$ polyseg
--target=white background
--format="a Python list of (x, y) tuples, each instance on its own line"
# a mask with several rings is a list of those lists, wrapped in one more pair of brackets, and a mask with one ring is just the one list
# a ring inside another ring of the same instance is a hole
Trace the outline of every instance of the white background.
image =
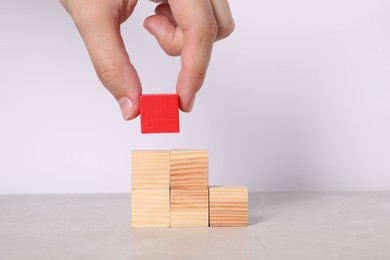
[[(0, 193), (73, 193), (130, 192), (130, 150), (137, 149), (206, 148), (210, 154), (210, 184), (245, 184), (253, 191), (282, 190), (390, 190), (390, 0), (331, 0), (325, 1), (291, 0), (230, 1), (231, 7), (236, 23), (236, 29), (231, 37), (216, 44), (205, 84), (198, 96), (194, 111), (189, 114), (181, 113), (181, 134), (140, 135), (139, 119), (129, 122), (123, 121), (116, 103), (97, 79), (82, 41), (70, 18), (56, 0), (23, 1), (1, 0), (0, 8)], [(128, 50), (141, 78), (145, 93), (165, 93), (174, 91), (180, 59), (166, 56), (158, 47), (157, 43), (142, 27), (143, 19), (153, 13), (154, 5), (148, 1), (140, 0), (134, 14), (123, 26), (122, 30)]]

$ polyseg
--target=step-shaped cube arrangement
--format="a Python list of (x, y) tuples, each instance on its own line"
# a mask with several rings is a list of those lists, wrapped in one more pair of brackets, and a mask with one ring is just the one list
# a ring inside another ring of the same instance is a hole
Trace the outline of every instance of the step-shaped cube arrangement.
[(209, 186), (208, 179), (209, 158), (206, 150), (166, 150), (162, 151), (132, 151), (132, 227), (171, 227), (244, 226), (248, 226), (248, 189), (244, 186)]

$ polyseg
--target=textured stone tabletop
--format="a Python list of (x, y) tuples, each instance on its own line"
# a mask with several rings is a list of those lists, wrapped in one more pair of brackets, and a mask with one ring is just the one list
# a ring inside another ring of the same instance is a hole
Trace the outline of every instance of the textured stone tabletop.
[(297, 259), (301, 260), (310, 259), (368, 259), (390, 259), (390, 192), (357, 192), (353, 193), (249, 193), (249, 226), (245, 228), (130, 228), (130, 194), (102, 195), (0, 195), (0, 259), (166, 259)]

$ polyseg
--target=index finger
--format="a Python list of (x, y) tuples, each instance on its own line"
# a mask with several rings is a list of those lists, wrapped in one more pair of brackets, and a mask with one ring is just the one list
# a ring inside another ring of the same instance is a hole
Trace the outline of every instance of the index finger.
[(172, 13), (175, 18), (178, 25), (183, 31), (183, 42), (181, 56), (181, 69), (178, 78), (176, 89), (180, 99), (180, 109), (185, 112), (190, 112), (194, 103), (195, 95), (199, 90), (203, 84), (211, 56), (213, 46), (217, 33), (217, 23), (214, 15), (212, 6), (209, 0), (170, 0), (169, 3), (171, 7)]

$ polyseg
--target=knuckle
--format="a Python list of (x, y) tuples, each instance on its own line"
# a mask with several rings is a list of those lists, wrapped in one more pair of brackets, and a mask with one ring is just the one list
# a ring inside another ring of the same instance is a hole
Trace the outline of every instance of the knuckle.
[(174, 57), (179, 56), (181, 55), (181, 51), (180, 50), (174, 49), (165, 48), (164, 50), (167, 55)]
[(183, 39), (182, 35), (175, 35), (178, 37), (157, 37), (157, 39), (161, 47), (167, 55), (172, 56), (177, 56), (181, 55), (183, 40)]
[(98, 72), (98, 76), (100, 80), (104, 86), (108, 86), (118, 78), (118, 74), (116, 70), (108, 69), (104, 70), (100, 71), (102, 72)]
[[(205, 80), (206, 76), (206, 72), (204, 71), (197, 71), (197, 72), (190, 75), (192, 79), (193, 79), (197, 82), (203, 82)], [(199, 86), (195, 89), (197, 90), (201, 87)]]
[(208, 14), (206, 19), (205, 20), (201, 25), (201, 30), (203, 34), (207, 37), (214, 39), (215, 39), (218, 31), (218, 25), (216, 20), (213, 14)]
[(235, 24), (233, 19), (230, 19), (224, 22), (224, 23), (219, 25), (218, 30), (218, 34), (220, 38), (225, 38), (232, 34), (235, 28)]
[(191, 90), (191, 91), (198, 92), (201, 87), (206, 77), (206, 71), (203, 69), (199, 68), (195, 68), (191, 67), (193, 68), (189, 68), (185, 71), (187, 71), (186, 75), (193, 83)]
[(166, 54), (173, 57), (181, 55), (181, 47), (177, 46), (173, 44), (167, 44), (163, 45), (161, 44), (162, 49), (163, 49)]
[(119, 76), (119, 72), (117, 68), (112, 62), (105, 60), (100, 60), (102, 61), (95, 62), (95, 69), (99, 79), (102, 83), (106, 87), (110, 85), (114, 82), (118, 80)]

